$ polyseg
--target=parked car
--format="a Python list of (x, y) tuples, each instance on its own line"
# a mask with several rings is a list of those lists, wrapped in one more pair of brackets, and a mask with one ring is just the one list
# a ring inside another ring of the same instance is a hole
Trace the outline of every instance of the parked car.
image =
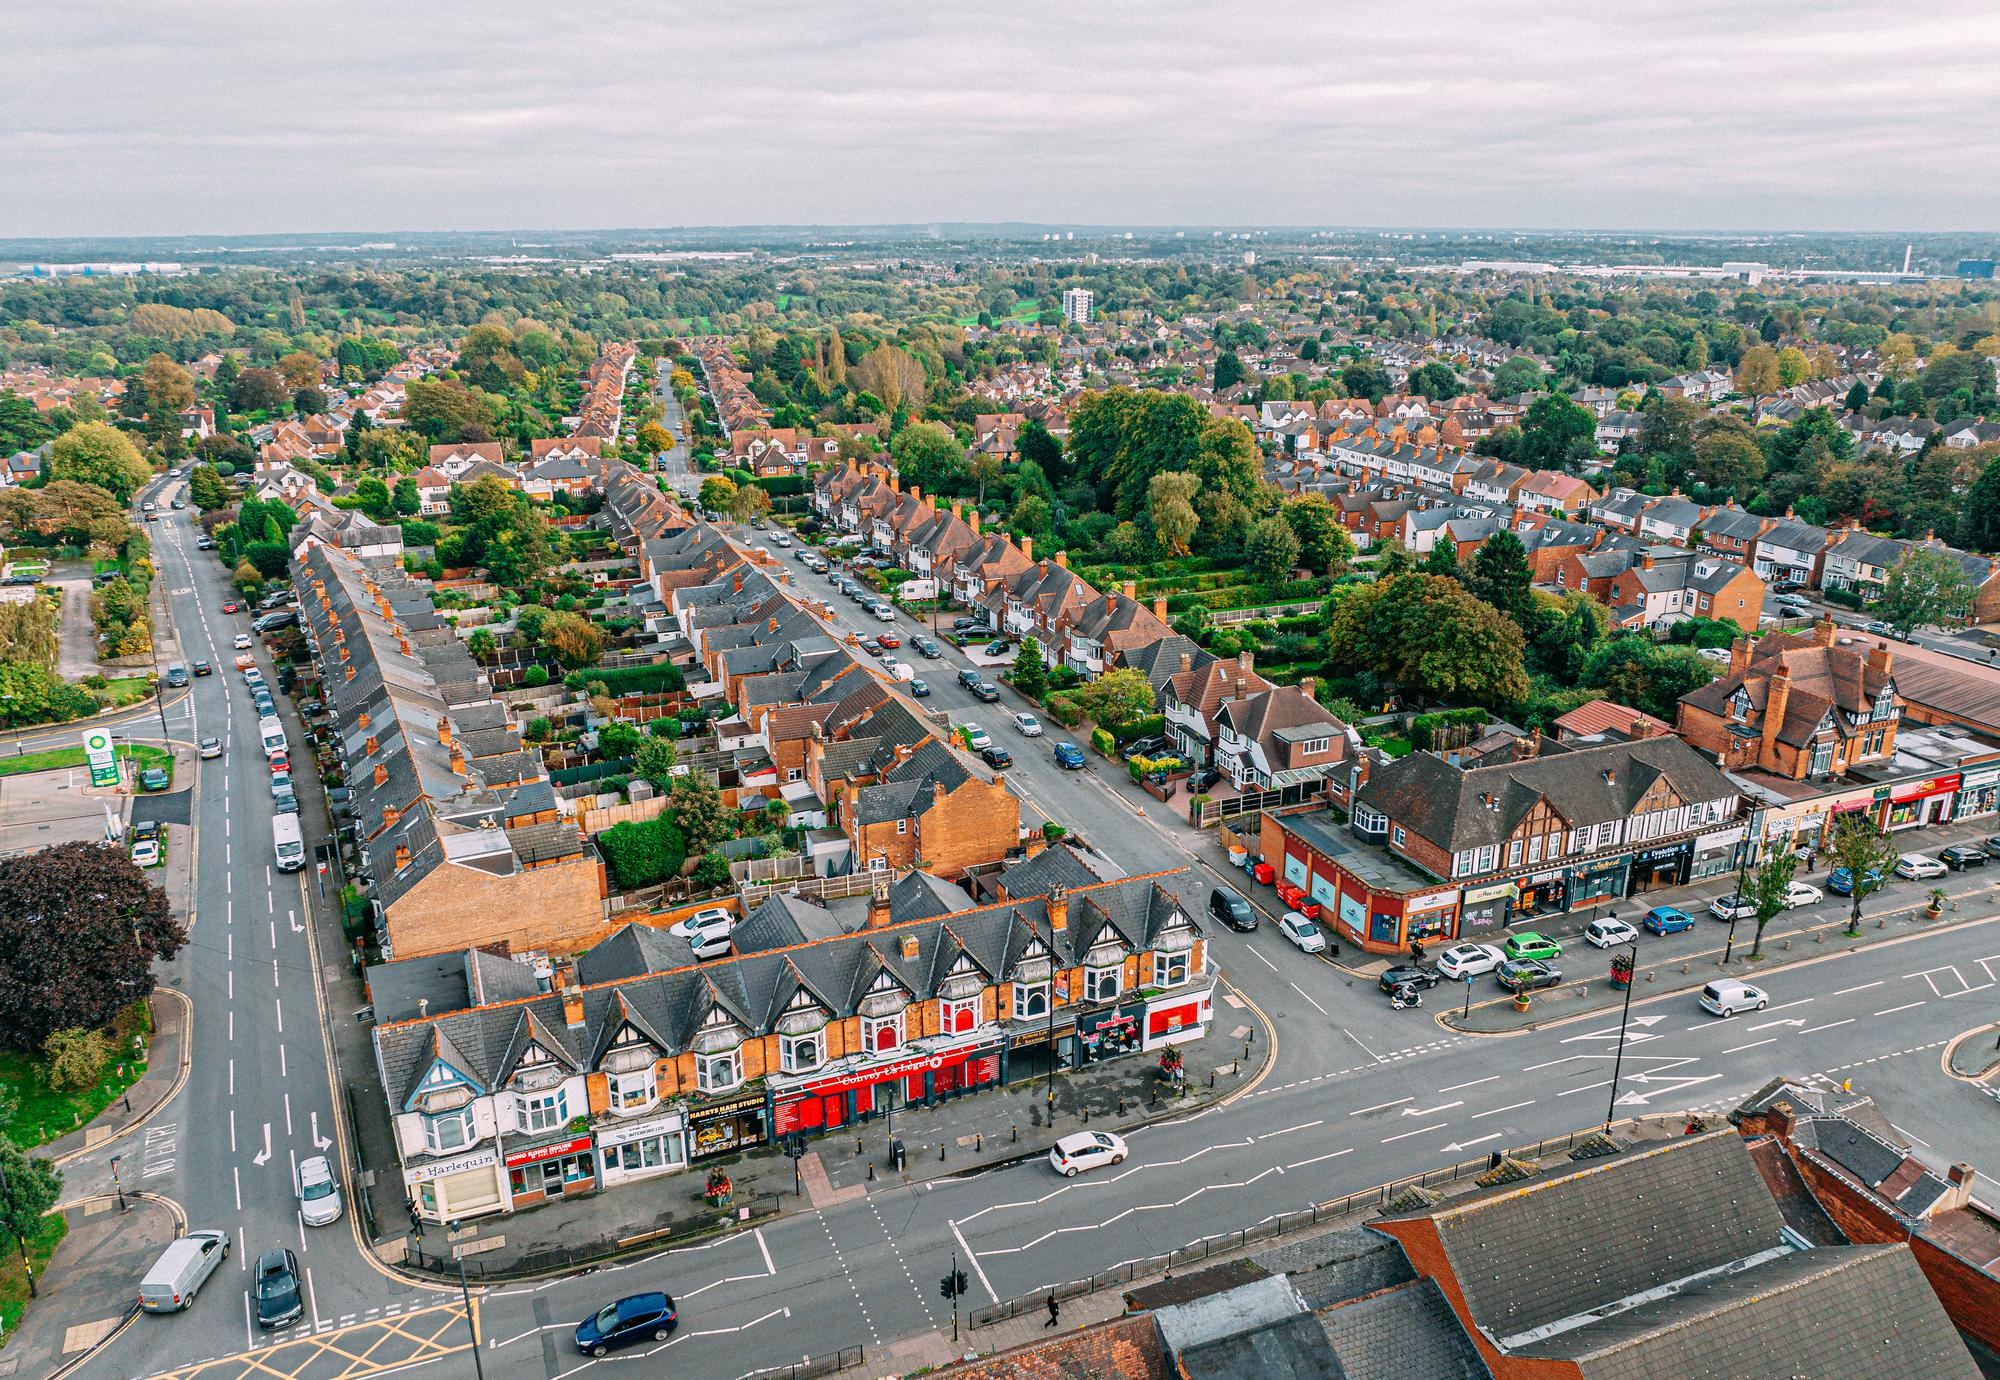
[(1694, 918), (1686, 912), (1676, 907), (1668, 906), (1658, 906), (1648, 911), (1642, 920), (1642, 927), (1655, 934), (1663, 935), (1693, 929), (1695, 924)]
[(185, 687), (191, 682), (187, 668), (179, 662), (169, 664), (166, 669), (164, 679), (166, 685), (170, 688), (180, 688)]
[(1635, 941), (1638, 936), (1637, 930), (1627, 922), (1615, 918), (1607, 917), (1592, 922), (1584, 932), (1584, 938), (1595, 947), (1606, 949)]
[(297, 797), (290, 789), (273, 792), (273, 804), (274, 812), (278, 814), (290, 814), (295, 815), (299, 813), (299, 805)]
[(292, 792), (294, 788), (292, 778), (289, 770), (281, 770), (272, 772), (270, 787), (271, 792), (274, 797), (281, 792)]
[(257, 1261), (254, 1286), (256, 1315), (259, 1327), (268, 1330), (287, 1325), (303, 1315), (304, 1307), (297, 1259), (288, 1248), (279, 1247), (264, 1251)]
[(1710, 647), (1698, 649), (1697, 655), (1702, 659), (1718, 663), (1727, 663), (1730, 658), (1730, 651), (1725, 648)]
[(1295, 911), (1288, 911), (1276, 922), (1281, 934), (1302, 952), (1310, 954), (1323, 953), (1327, 947), (1327, 941), (1324, 933), (1314, 921)]
[(996, 639), (985, 646), (982, 650), (983, 654), (992, 657), (1005, 656), (1011, 649), (1011, 645), (1006, 639)]
[(1945, 863), (1922, 854), (1905, 854), (1900, 857), (1894, 868), (1897, 875), (1913, 879), (1930, 879), (1944, 876), (1947, 871)]
[(596, 1357), (647, 1341), (665, 1342), (678, 1326), (677, 1311), (672, 1299), (666, 1293), (652, 1292), (630, 1296), (607, 1305), (577, 1326), (574, 1339), (580, 1353)]
[(144, 770), (140, 778), (141, 790), (148, 792), (155, 792), (167, 790), (171, 782), (169, 774), (164, 768), (155, 767)]
[(983, 678), (976, 668), (962, 668), (957, 674), (956, 679), (961, 685), (969, 690), (978, 686)]
[(884, 648), (897, 649), (903, 645), (901, 636), (893, 631), (885, 630), (877, 635), (875, 640)]
[(1385, 993), (1391, 993), (1404, 984), (1420, 988), (1434, 987), (1440, 980), (1440, 975), (1434, 965), (1404, 963), (1390, 966), (1378, 976), (1378, 989)]
[(267, 764), (273, 773), (282, 772), (289, 772), (290, 766), (287, 752), (283, 750), (270, 753), (267, 757)]
[(1003, 770), (1011, 766), (1013, 760), (1008, 750), (995, 744), (982, 751), (981, 755), (988, 765), (997, 770)]
[(965, 634), (988, 627), (988, 621), (985, 617), (963, 616), (954, 620), (953, 629), (954, 633)]
[[(1855, 880), (1847, 866), (1833, 868), (1827, 879), (1826, 887), (1828, 891), (1844, 896), (1852, 896), (1855, 890)], [(1861, 894), (1864, 896), (1880, 888), (1884, 883), (1884, 876), (1879, 868), (1870, 868), (1861, 878)]]
[(221, 612), (224, 614), (234, 614), (240, 611), (242, 607), (241, 603), (234, 599), (224, 600), (221, 606)]
[(731, 931), (736, 923), (736, 915), (732, 912), (716, 906), (699, 910), (670, 926), (670, 933), (687, 938), (693, 938), (697, 933), (718, 930), (725, 935)]
[(1975, 845), (1956, 845), (1942, 850), (1938, 856), (1940, 862), (1953, 870), (1985, 866), (1988, 859), (1985, 851)]
[(964, 740), (968, 748), (974, 751), (983, 751), (992, 741), (989, 734), (981, 726), (968, 721), (960, 726)]
[(1000, 697), (1000, 693), (997, 687), (990, 682), (982, 680), (970, 689), (974, 698), (982, 702), (996, 702)]
[(1733, 980), (1721, 980), (1704, 985), (1699, 1000), (1700, 1006), (1714, 1015), (1728, 1017), (1746, 1010), (1752, 1011), (1763, 1010), (1768, 1004), (1768, 994), (1757, 986)]
[(730, 932), (709, 930), (698, 932), (689, 939), (691, 951), (696, 960), (704, 961), (727, 955), (731, 950)]
[(1138, 757), (1153, 759), (1168, 755), (1170, 750), (1170, 744), (1164, 735), (1153, 735), (1140, 738), (1123, 745), (1121, 750), (1127, 758)]
[(192, 664), (193, 674), (198, 677), (211, 675), (214, 669), (212, 663), (205, 659), (195, 659)]
[(936, 659), (942, 656), (942, 646), (928, 636), (918, 635), (912, 638), (912, 646), (918, 653), (927, 658)]
[(1560, 983), (1563, 975), (1561, 970), (1548, 962), (1536, 960), (1509, 960), (1502, 963), (1496, 971), (1496, 978), (1500, 985), (1510, 991), (1519, 992), (1554, 986)]
[(1441, 976), (1453, 980), (1462, 980), (1494, 971), (1505, 958), (1496, 946), (1476, 943), (1464, 943), (1448, 948), (1437, 960), (1436, 967)]
[(1125, 1140), (1107, 1133), (1086, 1131), (1070, 1134), (1058, 1140), (1049, 1153), (1049, 1162), (1054, 1170), (1065, 1177), (1074, 1177), (1081, 1172), (1102, 1166), (1122, 1164), (1128, 1152)]
[(870, 607), (870, 611), (874, 617), (881, 621), (893, 622), (895, 618), (893, 606), (886, 602), (878, 602)]
[(1711, 903), (1709, 910), (1714, 917), (1723, 921), (1731, 921), (1752, 918), (1755, 914), (1755, 908), (1748, 899), (1740, 895), (1732, 893), (1718, 897)]
[(1818, 888), (1805, 883), (1794, 881), (1788, 885), (1785, 897), (1785, 909), (1791, 909), (1817, 903), (1824, 899), (1822, 891)]
[(1247, 901), (1231, 888), (1219, 886), (1212, 890), (1209, 905), (1209, 912), (1211, 916), (1230, 928), (1243, 932), (1254, 931), (1257, 927), (1257, 914)]
[(1893, 634), (1893, 627), (1886, 622), (1879, 620), (1874, 620), (1866, 623), (1862, 627), (1862, 631), (1871, 635), (1883, 636)]
[(219, 737), (209, 736), (201, 739), (199, 743), (199, 756), (204, 759), (212, 759), (221, 757), (225, 749), (222, 741)]
[(159, 841), (155, 838), (148, 838), (135, 841), (130, 848), (131, 861), (138, 867), (149, 868), (158, 865), (160, 858)]
[(908, 682), (909, 693), (916, 698), (922, 698), (929, 697), (932, 693), (927, 683), (922, 678), (915, 678)]
[(298, 1162), (296, 1187), (302, 1221), (308, 1226), (319, 1226), (331, 1224), (340, 1218), (343, 1210), (341, 1192), (326, 1156), (314, 1156)]
[(131, 830), (131, 837), (134, 842), (150, 839), (156, 841), (161, 837), (161, 823), (157, 820), (143, 820), (133, 823)]
[(1563, 951), (1559, 942), (1536, 931), (1521, 931), (1510, 936), (1503, 945), (1503, 954), (1507, 959), (1519, 961), (1545, 960), (1560, 957)]
[(1811, 608), (1811, 601), (1802, 595), (1795, 593), (1777, 595), (1774, 601), (1778, 606), (1790, 609), (1803, 610)]
[(860, 649), (870, 656), (880, 658), (883, 654), (883, 649), (879, 641), (872, 637), (863, 639), (859, 644)]
[(1043, 736), (1044, 730), (1038, 719), (1031, 712), (1021, 711), (1012, 716), (1015, 727), (1023, 736), (1030, 737)]
[(1278, 881), (1274, 888), (1280, 901), (1287, 909), (1295, 911), (1310, 919), (1317, 920), (1322, 914), (1321, 904), (1295, 884), (1288, 881)]
[(1067, 770), (1079, 770), (1085, 768), (1086, 760), (1083, 753), (1075, 744), (1065, 741), (1057, 741), (1052, 747), (1053, 757), (1058, 766)]

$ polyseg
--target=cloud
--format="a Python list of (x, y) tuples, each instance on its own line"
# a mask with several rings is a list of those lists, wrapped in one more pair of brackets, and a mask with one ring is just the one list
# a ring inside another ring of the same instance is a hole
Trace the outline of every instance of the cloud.
[(1076, 224), (1323, 224), (1925, 230), (1990, 225), (1999, 217), (2000, 11), (1975, 3), (1827, 1), (1808, 10), (1730, 0), (1615, 6), (1573, 0), (1435, 0), (1427, 6), (1307, 0), (1064, 0), (977, 6), (879, 0), (863, 4), (551, 3), (359, 0), (305, 8), (230, 0), (162, 0), (107, 15), (65, 0), (22, 0), (10, 13), (10, 79), (0, 90), (12, 170), (0, 183), (0, 227), (20, 235), (1026, 220)]

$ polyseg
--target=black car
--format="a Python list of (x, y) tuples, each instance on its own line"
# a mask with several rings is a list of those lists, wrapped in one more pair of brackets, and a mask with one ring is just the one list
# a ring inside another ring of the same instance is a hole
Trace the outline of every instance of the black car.
[(871, 637), (863, 639), (858, 645), (868, 656), (880, 658), (883, 654), (883, 648), (877, 640)]
[(959, 671), (956, 678), (961, 685), (968, 689), (975, 689), (981, 682), (982, 678), (978, 670), (971, 668), (964, 668)]
[(1403, 964), (1387, 968), (1378, 978), (1378, 988), (1385, 993), (1391, 993), (1398, 987), (1407, 983), (1415, 987), (1424, 988), (1435, 986), (1441, 980), (1435, 967), (1426, 965)]
[(987, 644), (983, 649), (983, 653), (988, 656), (1004, 656), (1011, 650), (1011, 644), (1004, 639), (997, 639)]
[(927, 658), (935, 659), (942, 656), (942, 648), (937, 642), (926, 636), (919, 635), (912, 638), (912, 645), (915, 650)]
[(1976, 845), (1961, 845), (1946, 848), (1940, 851), (1936, 857), (1948, 867), (1953, 870), (1985, 866), (1988, 860), (1988, 854)]
[(677, 1311), (671, 1298), (663, 1293), (655, 1292), (630, 1296), (607, 1305), (576, 1327), (575, 1341), (581, 1353), (601, 1357), (613, 1350), (649, 1341), (665, 1342), (677, 1326)]
[(193, 674), (198, 677), (213, 674), (213, 665), (205, 659), (197, 659), (192, 664)]
[(966, 634), (987, 628), (989, 622), (984, 618), (962, 617), (955, 620), (953, 626), (954, 633)]
[(993, 702), (999, 700), (1000, 694), (996, 686), (989, 682), (981, 680), (971, 687), (971, 692), (975, 698), (982, 702)]
[(1257, 916), (1255, 911), (1243, 897), (1227, 887), (1217, 887), (1212, 890), (1209, 906), (1210, 916), (1233, 929), (1244, 932), (1254, 931), (1257, 927)]
[(299, 1272), (295, 1256), (289, 1249), (280, 1247), (263, 1252), (257, 1263), (254, 1288), (257, 1320), (260, 1326), (267, 1330), (287, 1325), (303, 1316), (304, 1307)]
[(986, 763), (997, 770), (1011, 766), (1013, 760), (1010, 753), (1005, 749), (994, 744), (981, 751), (981, 756)]
[(1122, 750), (1128, 759), (1134, 757), (1157, 758), (1167, 755), (1170, 747), (1168, 740), (1163, 735), (1154, 735), (1135, 740), (1124, 746)]

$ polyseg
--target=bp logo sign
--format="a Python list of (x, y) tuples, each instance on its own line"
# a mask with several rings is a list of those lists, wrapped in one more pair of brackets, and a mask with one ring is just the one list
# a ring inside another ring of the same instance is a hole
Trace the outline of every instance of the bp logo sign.
[(118, 775), (111, 735), (106, 730), (91, 730), (84, 735), (83, 742), (92, 786), (115, 786), (118, 782)]

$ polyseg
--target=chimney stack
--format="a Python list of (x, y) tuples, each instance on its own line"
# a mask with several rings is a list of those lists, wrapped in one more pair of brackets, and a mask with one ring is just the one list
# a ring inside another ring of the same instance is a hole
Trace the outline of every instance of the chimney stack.
[(952, 517), (962, 519), (963, 515), (963, 505), (962, 500), (955, 499), (951, 501), (950, 510)]
[(1168, 607), (1168, 600), (1165, 595), (1156, 596), (1153, 602), (1153, 615), (1159, 622), (1164, 623), (1169, 622)]
[(1030, 536), (1022, 536), (1019, 540), (1018, 546), (1027, 560), (1033, 561), (1033, 542)]
[(373, 777), (374, 783), (378, 788), (387, 784), (388, 774), (386, 766), (378, 763), (374, 770)]
[(585, 1024), (584, 1007), (580, 994), (573, 992), (566, 992), (563, 1001), (563, 1015), (567, 1027), (573, 1030), (581, 1028)]
[(1928, 1215), (1964, 1208), (1970, 1201), (1974, 1186), (1975, 1172), (1970, 1164), (1961, 1162), (1950, 1165), (1945, 1173), (1951, 1190), (1932, 1206)]
[(891, 923), (890, 900), (890, 887), (886, 880), (877, 883), (871, 892), (868, 910), (866, 927), (872, 930), (886, 927)]
[(1813, 632), (1816, 644), (1822, 648), (1831, 648), (1836, 644), (1838, 628), (1829, 615), (1815, 621)]
[(1068, 569), (1068, 558), (1066, 550), (1059, 550), (1054, 558), (1057, 566), (1064, 569)]
[(1121, 589), (1124, 596), (1127, 600), (1137, 602), (1137, 580), (1127, 580), (1122, 583)]
[(1885, 642), (1877, 642), (1869, 647), (1866, 652), (1866, 663), (1869, 668), (1884, 677), (1889, 675), (1893, 658)]
[(1768, 682), (1761, 736), (1763, 755), (1769, 758), (1784, 721), (1790, 693), (1789, 668), (1781, 659)]
[(1520, 760), (1533, 760), (1539, 757), (1540, 740), (1541, 736), (1538, 728), (1531, 728), (1526, 737), (1518, 740), (1517, 755)]
[(1049, 893), (1045, 900), (1046, 912), (1052, 931), (1060, 933), (1066, 929), (1068, 909), (1068, 895), (1067, 888), (1057, 887)]
[(1248, 650), (1239, 651), (1236, 659), (1239, 670), (1247, 675), (1254, 670), (1254, 654)]
[(1654, 556), (1649, 552), (1642, 554), (1641, 563), (1641, 568), (1649, 570), (1654, 569)]
[[(448, 718), (441, 715), (438, 721), (438, 739), (441, 745), (451, 746), (453, 740), (452, 729)], [(365, 715), (363, 725), (365, 727)]]
[(394, 858), (395, 871), (399, 871), (408, 866), (411, 859), (411, 852), (407, 844), (399, 843), (396, 848)]
[(888, 475), (888, 483), (892, 492), (900, 492), (900, 479), (898, 474), (891, 470)]
[(980, 516), (976, 508), (968, 515), (967, 520), (968, 525), (972, 533), (977, 536), (980, 532)]
[(909, 496), (912, 500), (921, 502), (922, 497), (921, 490), (918, 485), (913, 484), (909, 491)]
[(1185, 674), (1191, 670), (1191, 653), (1183, 651), (1180, 655), (1180, 673)]
[(905, 961), (914, 961), (919, 957), (920, 949), (920, 942), (919, 937), (915, 932), (903, 934), (900, 940), (900, 956)]
[(1730, 648), (1729, 673), (1733, 675), (1745, 670), (1750, 662), (1753, 643), (1749, 637), (1744, 636), (1734, 639)]

